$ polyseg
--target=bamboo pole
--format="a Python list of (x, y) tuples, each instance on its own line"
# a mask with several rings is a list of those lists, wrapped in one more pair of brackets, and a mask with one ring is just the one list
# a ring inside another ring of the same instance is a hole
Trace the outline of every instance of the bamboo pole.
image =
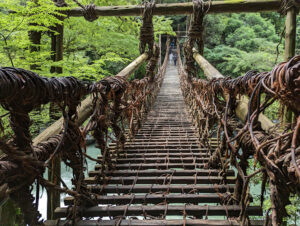
[[(203, 57), (195, 50), (194, 51), (194, 58), (204, 72), (205, 76), (209, 79), (216, 78), (224, 78), (224, 76), (215, 68)], [(239, 119), (243, 121), (246, 119), (248, 112), (248, 107), (249, 101), (247, 97), (243, 96), (237, 100), (238, 104), (236, 110), (236, 114)], [(261, 114), (260, 115), (258, 120), (261, 122), (261, 125), (264, 130), (268, 130), (272, 127), (274, 126), (274, 125), (271, 120), (266, 117), (265, 115)]]
[(147, 60), (148, 56), (148, 55), (149, 54), (145, 53), (141, 55), (135, 60), (120, 72), (115, 76), (127, 77), (126, 78), (128, 79), (131, 74), (140, 66), (141, 66), (141, 64)]
[[(208, 12), (209, 13), (232, 13), (251, 12), (255, 12), (276, 11), (280, 8), (281, 2), (280, 0), (240, 0), (238, 1), (213, 1)], [(95, 7), (95, 14), (98, 16), (138, 16), (142, 15), (143, 9), (143, 5), (129, 5), (125, 6), (115, 6)], [(193, 11), (193, 5), (192, 1), (187, 3), (158, 4), (157, 4), (154, 10), (153, 15), (166, 15), (187, 14), (191, 14)], [(67, 11), (68, 16), (72, 16), (77, 17), (83, 16), (84, 12), (82, 8), (74, 8)]]

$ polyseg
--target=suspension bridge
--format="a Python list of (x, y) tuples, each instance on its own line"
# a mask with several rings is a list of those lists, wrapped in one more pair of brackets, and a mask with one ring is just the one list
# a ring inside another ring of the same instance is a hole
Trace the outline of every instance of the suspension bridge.
[[(0, 160), (0, 202), (2, 206), (9, 198), (20, 207), (26, 225), (78, 225), (82, 226), (107, 225), (281, 225), (288, 215), (286, 209), (290, 195), (300, 192), (300, 81), (300, 56), (294, 56), (292, 43), (296, 40), (290, 32), (295, 25), (291, 18), (296, 16), (297, 1), (257, 0), (232, 3), (220, 1), (211, 3), (195, 0), (191, 3), (173, 4), (156, 4), (147, 1), (141, 6), (108, 7), (84, 6), (65, 12), (72, 16), (83, 16), (90, 21), (96, 20), (98, 16), (139, 15), (143, 11), (143, 23), (140, 36), (140, 56), (117, 75), (97, 82), (84, 82), (71, 77), (45, 78), (33, 72), (17, 68), (0, 68), (0, 104), (9, 111), (10, 125), (14, 135), (9, 139), (0, 138), (0, 149), (4, 153)], [(287, 14), (286, 54), (290, 56), (286, 62), (275, 65), (273, 71), (260, 73), (253, 70), (236, 79), (226, 78), (203, 57), (203, 18), (208, 13), (270, 11), (279, 10)], [(169, 60), (170, 46), (169, 39), (165, 45), (165, 57), (161, 59), (162, 46), (155, 45), (152, 19), (153, 15), (164, 14), (193, 14), (187, 40), (183, 46), (177, 43), (178, 66), (174, 66)], [(60, 106), (63, 117), (33, 139), (30, 133), (30, 112), (46, 103), (54, 103)], [(263, 113), (275, 100), (279, 102), (293, 114), (293, 121), (275, 125)], [(39, 188), (34, 196), (31, 192), (33, 182), (47, 189), (48, 197), (48, 220), (42, 220), (39, 211)], [(55, 169), (62, 160), (72, 171), (72, 188), (68, 188)], [(256, 176), (262, 177), (260, 203), (254, 203), (250, 180)], [(86, 134), (93, 134), (100, 155), (94, 159), (86, 151)], [(128, 80), (129, 76), (146, 60), (147, 70), (144, 79)], [(270, 193), (271, 207), (268, 211), (262, 211), (266, 190)], [(95, 161), (94, 169), (86, 173), (86, 158)], [(202, 69), (207, 79), (198, 78), (196, 64)], [(60, 207), (60, 193), (68, 194), (64, 201), (65, 207)], [(47, 167), (53, 178), (42, 177)], [(57, 48), (59, 56), (62, 48)]]

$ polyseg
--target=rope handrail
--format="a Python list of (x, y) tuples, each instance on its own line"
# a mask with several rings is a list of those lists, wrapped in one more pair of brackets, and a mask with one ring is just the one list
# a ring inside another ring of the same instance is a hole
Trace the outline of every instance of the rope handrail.
[(142, 25), (140, 29), (140, 43), (139, 50), (140, 48), (140, 53), (144, 53), (146, 50), (146, 46), (148, 46), (149, 52), (149, 57), (152, 57), (152, 53), (154, 46), (154, 37), (153, 18), (153, 11), (155, 7), (155, 1), (153, 0), (151, 2), (145, 1), (143, 3), (144, 8), (143, 12)]
[(210, 5), (208, 5), (202, 0), (193, 0), (193, 15), (191, 20), (191, 24), (188, 33), (188, 39), (184, 44), (185, 67), (185, 69), (190, 77), (190, 78), (195, 77), (197, 72), (196, 69), (195, 65), (195, 61), (193, 57), (193, 49), (195, 48), (195, 44), (197, 44), (197, 48), (200, 53), (203, 54), (204, 49), (203, 32), (204, 30), (203, 25), (203, 21), (206, 14), (209, 10)]

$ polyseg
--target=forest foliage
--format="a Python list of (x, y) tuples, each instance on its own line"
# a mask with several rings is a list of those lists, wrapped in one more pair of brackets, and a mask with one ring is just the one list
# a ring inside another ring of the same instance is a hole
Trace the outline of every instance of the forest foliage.
[[(69, 7), (56, 7), (52, 0), (0, 0), (0, 67), (11, 66), (33, 70), (42, 76), (50, 77), (55, 76), (72, 76), (84, 80), (95, 81), (107, 76), (115, 75), (123, 68), (139, 55), (139, 29), (141, 25), (141, 17), (101, 17), (93, 22), (88, 22), (82, 17), (66, 17), (64, 11), (78, 6), (71, 0), (65, 0)], [(283, 61), (284, 37), (284, 18), (277, 12), (267, 13), (213, 14), (206, 15), (204, 23), (205, 56), (223, 75), (234, 77), (241, 76), (250, 70), (267, 71), (271, 70), (276, 63)], [(155, 37), (157, 42), (159, 34), (175, 35), (176, 30), (187, 31), (187, 15), (179, 16), (154, 16)], [(58, 61), (52, 60), (51, 43), (51, 35), (59, 35), (55, 29), (57, 24), (64, 25), (64, 53), (63, 60)], [(99, 6), (141, 4), (142, 0), (94, 0), (94, 4)], [(266, 113), (272, 120), (279, 120), (278, 103), (273, 107), (268, 109)], [(31, 32), (40, 32), (41, 36), (40, 44), (33, 44), (30, 38)], [(145, 72), (145, 64), (132, 76), (141, 78)], [(49, 117), (37, 117), (36, 120), (45, 125), (49, 125)], [(63, 67), (63, 74), (51, 73), (52, 67)], [(298, 16), (297, 21), (297, 37), (300, 33), (300, 20)], [(160, 2), (166, 3), (175, 2), (184, 2), (180, 0), (165, 0)], [(90, 0), (80, 0), (83, 5), (91, 4)], [(297, 40), (296, 53), (299, 53), (300, 41)], [(0, 107), (0, 115), (6, 113)], [(47, 105), (44, 111), (49, 111), (49, 107)], [(185, 39), (181, 38), (179, 42), (183, 43)], [(8, 125), (8, 120), (4, 120), (4, 124)], [(48, 115), (42, 111), (41, 115)], [(39, 128), (35, 129), (38, 133)]]
[[(79, 79), (93, 81), (116, 74), (129, 63), (139, 55), (139, 29), (141, 25), (141, 17), (101, 17), (93, 22), (88, 22), (82, 17), (66, 17), (64, 11), (78, 6), (71, 0), (65, 0), (69, 7), (57, 7), (53, 4), (53, 0), (0, 0), (0, 67), (11, 66), (33, 70), (42, 76), (50, 77), (55, 76), (73, 76)], [(204, 22), (205, 56), (223, 75), (234, 77), (241, 76), (250, 70), (267, 71), (271, 70), (276, 63), (283, 61), (284, 37), (284, 18), (277, 12), (267, 13), (214, 14), (207, 15)], [(187, 30), (187, 15), (181, 16), (154, 16), (155, 37), (157, 41), (159, 34), (174, 35), (178, 28), (182, 31)], [(58, 61), (52, 60), (51, 43), (51, 35), (59, 35), (55, 29), (57, 24), (64, 25), (64, 53), (63, 60)], [(94, 4), (99, 6), (137, 4), (141, 4), (142, 0), (94, 0)], [(271, 108), (265, 113), (273, 120), (278, 120), (279, 116), (277, 109), (279, 104)], [(33, 44), (30, 38), (31, 32), (40, 32), (41, 36), (40, 44)], [(63, 67), (63, 73), (59, 74), (50, 72), (52, 67)], [(145, 64), (133, 76), (141, 78), (145, 71)], [(174, 2), (184, 2), (180, 0), (165, 0), (157, 2), (167, 3)], [(297, 21), (297, 37), (300, 33), (300, 20), (298, 16)], [(298, 38), (295, 52), (299, 54), (300, 43)], [(83, 5), (90, 4), (90, 0), (80, 0)], [(49, 121), (48, 117), (42, 117), (44, 122)], [(0, 107), (0, 115), (5, 112)], [(185, 39), (181, 38), (180, 42), (183, 43)], [(5, 124), (9, 122), (4, 119)]]
[[(123, 67), (139, 55), (139, 28), (141, 24), (141, 17), (102, 17), (93, 22), (89, 22), (82, 18), (67, 18), (62, 12), (70, 8), (79, 7), (71, 0), (67, 0), (68, 7), (57, 7), (53, 4), (53, 0), (0, 0), (0, 66), (12, 66), (30, 69), (30, 65), (39, 65), (38, 73), (43, 76), (58, 76), (50, 73), (51, 66), (62, 67), (64, 73), (59, 76), (74, 76), (78, 78), (93, 80), (98, 80), (105, 76), (113, 75), (120, 71)], [(64, 60), (57, 62), (51, 61), (51, 41), (50, 36), (52, 32), (56, 33), (55, 26), (63, 23), (64, 27)], [(173, 35), (174, 33), (171, 26), (172, 21), (164, 17), (155, 17), (154, 21), (156, 40), (161, 33)], [(37, 31), (42, 33), (42, 38), (41, 43), (38, 47), (41, 51), (31, 51), (32, 44), (29, 35), (31, 31)], [(141, 2), (134, 0), (125, 1), (125, 0), (112, 1), (98, 0), (93, 3), (99, 6), (137, 4)], [(90, 3), (89, 1), (80, 1), (84, 5)], [(59, 20), (59, 17), (63, 17), (64, 21)], [(9, 11), (15, 11), (15, 13), (9, 13)]]

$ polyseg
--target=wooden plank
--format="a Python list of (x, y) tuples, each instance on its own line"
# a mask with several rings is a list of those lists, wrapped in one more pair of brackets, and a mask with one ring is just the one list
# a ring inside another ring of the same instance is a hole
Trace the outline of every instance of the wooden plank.
[[(139, 146), (144, 145), (144, 146), (148, 145), (150, 146), (156, 145), (160, 145), (160, 147), (163, 145), (168, 145), (172, 146), (176, 145), (177, 146), (182, 144), (183, 145), (187, 145), (192, 143), (193, 145), (197, 145), (197, 139), (176, 140), (176, 139), (172, 141), (162, 140), (158, 140), (156, 141), (152, 139), (151, 141), (148, 139), (141, 142), (137, 140), (131, 141), (126, 142), (125, 145), (134, 146)], [(116, 143), (111, 143), (112, 144), (108, 146), (112, 147), (115, 146)], [(217, 143), (214, 141), (210, 143)], [(153, 142), (153, 145), (152, 144)]]
[[(180, 143), (181, 142), (191, 142), (191, 141), (195, 142), (200, 139), (196, 137), (187, 138), (181, 137), (183, 138), (172, 138), (156, 137), (148, 139), (139, 138), (135, 138), (135, 137), (127, 141), (128, 143), (139, 142), (151, 142), (149, 141), (158, 142), (165, 142), (167, 141), (169, 143), (176, 142)], [(212, 140), (212, 142), (218, 141), (214, 138), (211, 138), (208, 140)]]
[[(165, 157), (184, 157), (182, 158), (189, 157), (196, 157), (200, 158), (202, 157), (206, 157), (210, 156), (209, 153), (148, 153), (146, 152), (142, 154), (128, 154), (125, 152), (126, 153), (119, 154), (119, 158), (127, 158), (129, 162), (131, 158), (142, 158), (155, 157), (160, 158)], [(102, 159), (102, 156), (99, 156), (96, 158), (101, 159)]]
[(169, 135), (157, 134), (150, 134), (146, 135), (138, 134), (134, 136), (137, 138), (143, 138), (147, 139), (152, 137), (159, 138), (197, 138), (195, 134), (184, 134), (174, 133)]
[[(120, 223), (118, 219), (116, 220), (103, 220), (99, 221), (93, 220), (82, 220), (76, 223), (77, 226), (107, 226), (116, 225), (119, 223), (120, 226), (183, 226), (181, 225), (190, 226), (240, 226), (240, 223), (236, 220), (206, 220), (192, 219), (180, 220), (182, 219), (174, 220), (121, 220)], [(68, 222), (61, 220), (63, 221), (56, 222), (58, 221), (47, 221), (45, 222), (45, 226), (68, 226), (71, 224), (65, 224)], [(264, 225), (264, 221), (262, 220), (251, 220), (250, 223), (251, 226), (260, 226)]]
[(201, 157), (203, 158), (191, 157), (180, 158), (172, 157), (168, 157), (162, 158), (162, 157), (160, 158), (130, 158), (132, 159), (120, 158), (116, 159), (116, 164), (121, 164), (134, 163), (132, 164), (141, 163), (166, 163), (164, 164), (171, 163), (205, 163), (209, 161), (209, 160), (208, 156), (207, 158)]
[[(196, 205), (199, 203), (220, 203), (221, 201), (219, 194), (207, 194), (203, 195), (199, 194), (146, 194), (140, 195), (132, 194), (130, 195), (112, 195), (108, 196), (98, 195), (96, 196), (96, 200), (97, 204), (106, 205), (104, 204), (119, 205), (125, 205), (129, 203), (134, 204), (144, 204), (142, 205), (151, 204), (158, 204), (166, 202), (169, 203), (192, 203)], [(68, 205), (73, 205), (74, 201), (74, 197), (66, 197), (64, 200), (65, 205), (70, 206)]]
[[(238, 205), (218, 206), (208, 205), (204, 206), (194, 205), (167, 205), (145, 206), (130, 206), (127, 205), (123, 206), (97, 206), (85, 209), (82, 212), (83, 216), (88, 217), (93, 217), (116, 216), (122, 216), (126, 209), (126, 214), (129, 216), (142, 216), (143, 214), (147, 214), (153, 216), (162, 216), (165, 212), (168, 216), (173, 215), (179, 215), (181, 216), (184, 211), (189, 215), (200, 217), (207, 215), (210, 216), (227, 216), (227, 212), (229, 217), (238, 217), (241, 209)], [(246, 209), (246, 213), (250, 216), (256, 215), (262, 215), (262, 211), (261, 207), (255, 206), (251, 206)], [(66, 216), (73, 208), (57, 208), (55, 212), (57, 218), (62, 218)]]
[[(222, 177), (214, 176), (187, 176), (183, 177), (179, 176), (174, 176), (156, 177), (150, 176), (146, 177), (138, 176), (140, 177), (132, 176), (130, 177), (110, 177), (106, 179), (105, 183), (110, 184), (120, 184), (127, 185), (135, 183), (136, 184), (167, 184), (170, 182), (173, 184), (217, 184), (221, 183), (223, 179)], [(87, 177), (84, 181), (88, 184), (103, 184), (103, 179), (99, 180), (98, 181), (96, 177)], [(227, 177), (226, 180), (227, 184), (234, 184), (237, 178), (233, 177)]]
[(161, 148), (166, 149), (199, 149), (199, 146), (197, 144), (185, 145), (177, 145), (179, 146), (173, 145), (150, 145), (144, 144), (146, 145), (126, 145), (124, 149), (126, 150), (129, 149), (157, 149)]
[[(277, 11), (280, 7), (280, 0), (242, 0), (238, 1), (213, 1), (208, 12), (209, 13), (233, 13), (252, 12), (256, 12)], [(138, 16), (142, 15), (143, 9), (143, 5), (129, 5), (125, 6), (115, 6), (95, 7), (95, 14), (98, 16)], [(159, 4), (157, 4), (153, 12), (154, 15), (175, 15), (182, 14), (186, 15), (188, 14), (192, 14), (193, 10), (193, 4), (191, 2), (187, 3)], [(83, 8), (75, 8), (65, 12), (70, 16), (78, 17), (83, 16)]]
[[(178, 140), (179, 141), (174, 140), (174, 139), (170, 141), (171, 140), (156, 140), (152, 139), (152, 140), (147, 139), (147, 140), (140, 141), (136, 140), (126, 142), (125, 145), (133, 146), (146, 146), (160, 145), (160, 148), (165, 145), (174, 146), (186, 145), (190, 144), (197, 145), (199, 146), (197, 140), (198, 139), (194, 139)], [(212, 144), (216, 144), (216, 142), (211, 142)], [(114, 147), (113, 143), (110, 147)], [(152, 144), (153, 142), (153, 145)]]
[[(224, 78), (224, 76), (219, 72), (202, 56), (195, 50), (194, 51), (194, 58), (204, 72), (205, 76), (209, 79), (216, 78)], [(248, 111), (248, 107), (249, 101), (247, 97), (243, 96), (237, 99), (237, 101), (238, 105), (236, 109), (236, 114), (239, 119), (243, 121), (246, 119)], [(260, 115), (258, 120), (261, 122), (261, 125), (264, 130), (268, 130), (274, 126), (274, 125), (271, 120), (266, 117), (265, 115), (261, 114)], [(226, 95), (225, 98), (227, 98)]]
[[(197, 173), (197, 176), (218, 176), (222, 173), (221, 172), (220, 170), (210, 169), (203, 169), (199, 170), (139, 170), (141, 171), (129, 170), (110, 171), (106, 171), (102, 172), (108, 177), (113, 176), (125, 177), (134, 176), (138, 175), (143, 177), (148, 176), (160, 176), (164, 175), (183, 176), (193, 176)], [(102, 171), (90, 171), (89, 174), (92, 178), (92, 176), (100, 175)], [(226, 174), (228, 176), (235, 176), (235, 174), (233, 170), (228, 170)]]
[(155, 185), (150, 184), (148, 185), (133, 185), (135, 186), (129, 185), (89, 185), (88, 187), (91, 191), (99, 194), (101, 192), (102, 194), (111, 193), (122, 193), (127, 194), (132, 192), (133, 193), (157, 193), (161, 192), (180, 193), (214, 193), (219, 192), (217, 193), (233, 192), (234, 190), (234, 185), (216, 185), (218, 184), (212, 185)]
[(129, 154), (138, 153), (140, 154), (145, 153), (209, 153), (209, 150), (206, 148), (200, 148), (196, 149), (135, 149), (123, 151), (118, 152), (121, 154), (124, 153), (131, 153)]
[[(138, 169), (142, 170), (149, 169), (166, 169), (179, 168), (190, 169), (201, 168), (199, 169), (204, 168), (205, 164), (199, 164), (183, 163), (185, 164), (179, 163), (173, 163), (167, 164), (163, 163), (158, 163), (156, 164), (118, 164), (114, 166), (116, 170), (133, 169)], [(101, 165), (96, 165), (95, 168), (96, 170), (100, 170), (101, 169)]]
[(156, 135), (165, 136), (163, 135), (167, 136), (180, 135), (191, 135), (191, 136), (195, 134), (196, 131), (188, 130), (175, 130), (177, 131), (173, 130), (174, 131), (160, 130), (153, 131), (147, 130), (143, 130), (145, 131), (140, 131), (136, 134), (137, 136), (142, 135)]
[[(179, 149), (177, 148), (186, 149), (206, 149), (202, 147), (200, 142), (199, 145), (197, 140), (192, 140), (188, 139), (187, 141), (182, 141), (177, 143), (172, 143), (167, 140), (167, 139), (163, 142), (151, 141), (149, 141), (154, 143), (149, 145), (148, 146), (147, 141), (139, 143), (138, 142), (135, 146), (133, 143), (128, 144), (128, 149), (140, 149), (147, 148), (151, 149), (155, 148), (159, 150), (160, 149)], [(210, 142), (211, 146), (213, 147), (217, 147), (218, 142)], [(113, 149), (115, 148), (115, 146), (111, 146), (108, 148)], [(190, 143), (190, 147), (189, 145)]]
[(166, 128), (164, 127), (170, 128), (185, 127), (189, 126), (190, 127), (194, 127), (192, 128), (197, 129), (191, 124), (193, 123), (185, 123), (181, 122), (183, 123), (177, 122), (163, 122), (155, 121), (157, 122), (153, 121), (153, 123), (151, 120), (147, 119), (147, 124), (146, 122), (142, 125), (146, 128), (154, 128), (152, 127), (159, 128)]
[(188, 127), (174, 128), (170, 127), (158, 128), (153, 127), (151, 128), (147, 128), (143, 127), (138, 131), (141, 132), (169, 132), (169, 133), (176, 132), (187, 132), (191, 133), (195, 132), (195, 129), (190, 128)]
[[(184, 142), (183, 141), (179, 142), (166, 142), (168, 141), (161, 142), (157, 142), (153, 141), (150, 143), (146, 141), (147, 142), (139, 142), (141, 143), (135, 142), (127, 143), (126, 146), (126, 148), (130, 149), (135, 148), (139, 149), (140, 147), (143, 148), (150, 148), (148, 149), (155, 148), (184, 148), (182, 149), (191, 148), (199, 148), (201, 144), (197, 144), (197, 141), (193, 140), (192, 141), (188, 141)], [(211, 145), (215, 146), (219, 143), (215, 142), (210, 142)], [(109, 148), (114, 148), (116, 147), (115, 143), (109, 146)]]

